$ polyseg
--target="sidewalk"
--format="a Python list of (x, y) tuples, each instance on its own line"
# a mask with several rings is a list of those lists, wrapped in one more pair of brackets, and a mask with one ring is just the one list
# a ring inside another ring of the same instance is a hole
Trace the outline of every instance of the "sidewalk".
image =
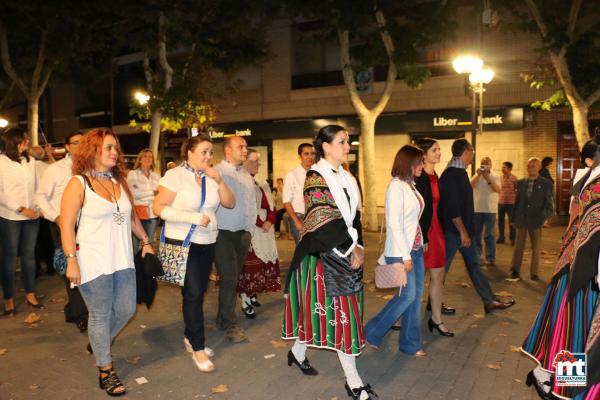
[[(290, 342), (283, 348), (280, 339), (280, 325), (283, 308), (281, 293), (261, 296), (256, 319), (251, 321), (240, 314), (239, 321), (251, 340), (241, 344), (230, 344), (214, 326), (218, 290), (211, 284), (205, 303), (205, 318), (207, 325), (207, 345), (215, 350), (216, 371), (211, 374), (199, 373), (184, 348), (180, 289), (161, 284), (153, 307), (138, 306), (136, 315), (118, 338), (113, 348), (115, 367), (128, 390), (127, 399), (345, 399), (344, 378), (337, 356), (332, 352), (309, 349), (307, 356), (320, 375), (306, 378), (295, 366), (288, 368), (286, 355)], [(389, 333), (379, 353), (366, 349), (356, 363), (364, 381), (371, 384), (381, 399), (477, 399), (537, 399), (535, 392), (525, 386), (525, 376), (535, 363), (511, 349), (520, 346), (538, 309), (547, 283), (551, 277), (564, 226), (543, 229), (541, 273), (541, 282), (523, 281), (516, 283), (506, 282), (513, 246), (498, 244), (496, 268), (485, 269), (495, 292), (507, 292), (516, 296), (516, 305), (508, 310), (485, 315), (482, 304), (468, 278), (461, 258), (457, 256), (446, 281), (445, 303), (457, 308), (456, 316), (445, 316), (446, 326), (457, 335), (452, 339), (429, 333), (426, 324), (429, 314), (423, 306), (422, 335), (427, 357), (417, 358), (398, 353), (397, 332)], [(42, 276), (38, 282), (38, 292), (43, 294), (47, 309), (40, 312), (41, 322), (32, 326), (22, 322), (32, 310), (25, 305), (23, 291), (17, 294), (17, 316), (12, 318), (0, 317), (0, 400), (20, 399), (109, 399), (100, 389), (93, 357), (86, 353), (87, 336), (79, 333), (74, 325), (64, 323), (63, 307), (66, 296), (62, 282), (55, 276)], [(376, 290), (372, 281), (379, 235), (368, 232), (365, 236), (367, 250), (365, 280), (365, 321), (375, 314), (386, 302), (385, 297), (393, 292)], [(293, 241), (278, 240), (284, 275), (293, 251)], [(526, 253), (522, 272), (523, 277), (529, 276), (530, 253)], [(227, 384), (228, 391), (212, 394), (211, 388)], [(135, 380), (143, 376), (149, 383), (139, 385)]]

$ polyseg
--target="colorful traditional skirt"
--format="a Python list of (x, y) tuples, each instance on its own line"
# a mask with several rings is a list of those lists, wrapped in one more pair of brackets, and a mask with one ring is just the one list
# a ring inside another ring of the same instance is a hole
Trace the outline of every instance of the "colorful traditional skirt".
[(258, 258), (254, 251), (250, 251), (247, 255), (237, 286), (237, 293), (253, 294), (258, 293), (275, 292), (281, 290), (280, 270), (278, 261), (272, 262), (265, 262)]
[(365, 342), (362, 321), (363, 309), (363, 291), (349, 296), (327, 296), (323, 275), (323, 266), (319, 258), (309, 255), (304, 258), (300, 266), (292, 274), (289, 289), (289, 294), (285, 301), (285, 310), (282, 328), (282, 339), (297, 339), (301, 342), (311, 347), (331, 349), (350, 355), (356, 356), (360, 354)]
[[(554, 374), (555, 369), (553, 365), (555, 355), (561, 351), (566, 350), (572, 353), (584, 353), (587, 339), (594, 313), (596, 303), (599, 294), (597, 285), (592, 281), (577, 293), (572, 300), (568, 302), (568, 290), (569, 272), (567, 266), (554, 276), (547, 290), (541, 307), (530, 331), (521, 348), (522, 352), (536, 360), (541, 367)], [(551, 389), (558, 395), (565, 396), (568, 388), (555, 386)]]
[(574, 400), (596, 400), (600, 399), (600, 384), (596, 384), (587, 389), (584, 393), (581, 393), (574, 397)]

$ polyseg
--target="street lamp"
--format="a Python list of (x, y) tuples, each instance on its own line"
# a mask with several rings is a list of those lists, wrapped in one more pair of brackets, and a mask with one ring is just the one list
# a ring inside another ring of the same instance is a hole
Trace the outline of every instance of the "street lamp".
[[(471, 121), (472, 143), (474, 151), (476, 150), (477, 124), (476, 117), (477, 101), (476, 94), (479, 93), (480, 105), (480, 109), (479, 128), (480, 134), (483, 130), (483, 85), (489, 83), (493, 78), (494, 74), (493, 70), (483, 67), (484, 62), (480, 58), (469, 55), (461, 56), (453, 60), (453, 67), (458, 74), (469, 74), (470, 87), (473, 92), (471, 114)], [(475, 163), (472, 163), (472, 172), (474, 175), (476, 168)]]
[(5, 118), (0, 118), (0, 128), (5, 128), (7, 127), (9, 123), (8, 120), (4, 119)]
[(147, 104), (150, 98), (151, 97), (147, 94), (141, 91), (136, 91), (134, 94), (134, 98), (140, 105), (144, 105)]

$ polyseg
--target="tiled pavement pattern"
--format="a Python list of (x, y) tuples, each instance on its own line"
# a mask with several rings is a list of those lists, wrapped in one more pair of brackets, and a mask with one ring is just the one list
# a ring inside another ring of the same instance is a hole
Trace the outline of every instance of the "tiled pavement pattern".
[[(263, 306), (257, 309), (257, 318), (251, 321), (240, 314), (239, 319), (250, 340), (241, 344), (230, 344), (214, 326), (217, 292), (212, 284), (206, 299), (207, 345), (215, 350), (216, 371), (212, 375), (199, 372), (184, 349), (180, 293), (178, 288), (160, 284), (155, 303), (150, 310), (140, 305), (136, 315), (118, 338), (113, 348), (116, 369), (128, 389), (127, 399), (346, 399), (343, 374), (336, 355), (328, 351), (309, 350), (307, 356), (320, 373), (315, 377), (304, 377), (296, 367), (288, 368), (286, 360), (287, 347), (276, 347), (270, 341), (278, 341), (283, 307), (281, 294), (264, 295), (259, 298)], [(517, 283), (505, 282), (512, 253), (511, 245), (498, 245), (498, 267), (485, 269), (495, 292), (505, 291), (514, 294), (518, 302), (513, 308), (486, 316), (476, 292), (470, 285), (462, 260), (457, 256), (447, 279), (445, 303), (457, 307), (457, 315), (444, 317), (447, 326), (457, 334), (455, 338), (444, 338), (427, 330), (426, 323), (429, 313), (423, 316), (422, 332), (427, 358), (416, 358), (397, 353), (397, 332), (389, 333), (379, 353), (367, 349), (356, 362), (364, 381), (372, 385), (382, 399), (502, 399), (536, 399), (536, 394), (524, 384), (526, 372), (534, 365), (529, 359), (511, 350), (511, 346), (519, 346), (528, 330), (553, 269), (553, 264), (564, 227), (552, 227), (543, 231), (542, 281), (538, 283), (527, 280)], [(93, 357), (86, 353), (87, 336), (79, 333), (74, 324), (65, 324), (62, 311), (65, 297), (62, 283), (57, 276), (44, 276), (39, 279), (38, 292), (43, 294), (47, 309), (39, 313), (42, 320), (34, 328), (22, 322), (32, 310), (25, 305), (22, 291), (17, 294), (17, 317), (0, 319), (0, 349), (0, 399), (108, 399), (98, 387), (98, 380)], [(365, 307), (367, 319), (382, 307), (391, 291), (374, 290), (373, 283), (366, 283)], [(378, 235), (366, 233), (366, 280), (372, 282)], [(293, 250), (293, 241), (279, 240), (283, 276)], [(211, 389), (221, 384), (227, 385), (228, 391), (212, 394)], [(522, 275), (528, 276), (530, 255), (526, 255)], [(149, 382), (141, 385), (135, 380), (143, 376)]]

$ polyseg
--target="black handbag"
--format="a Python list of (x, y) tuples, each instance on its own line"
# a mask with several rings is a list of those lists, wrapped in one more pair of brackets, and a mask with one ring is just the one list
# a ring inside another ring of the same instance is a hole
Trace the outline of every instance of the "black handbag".
[(327, 296), (347, 296), (352, 295), (363, 289), (363, 268), (354, 269), (350, 268), (351, 256), (343, 257), (338, 254), (332, 249), (328, 251), (320, 253), (320, 258), (323, 265), (326, 292)]

